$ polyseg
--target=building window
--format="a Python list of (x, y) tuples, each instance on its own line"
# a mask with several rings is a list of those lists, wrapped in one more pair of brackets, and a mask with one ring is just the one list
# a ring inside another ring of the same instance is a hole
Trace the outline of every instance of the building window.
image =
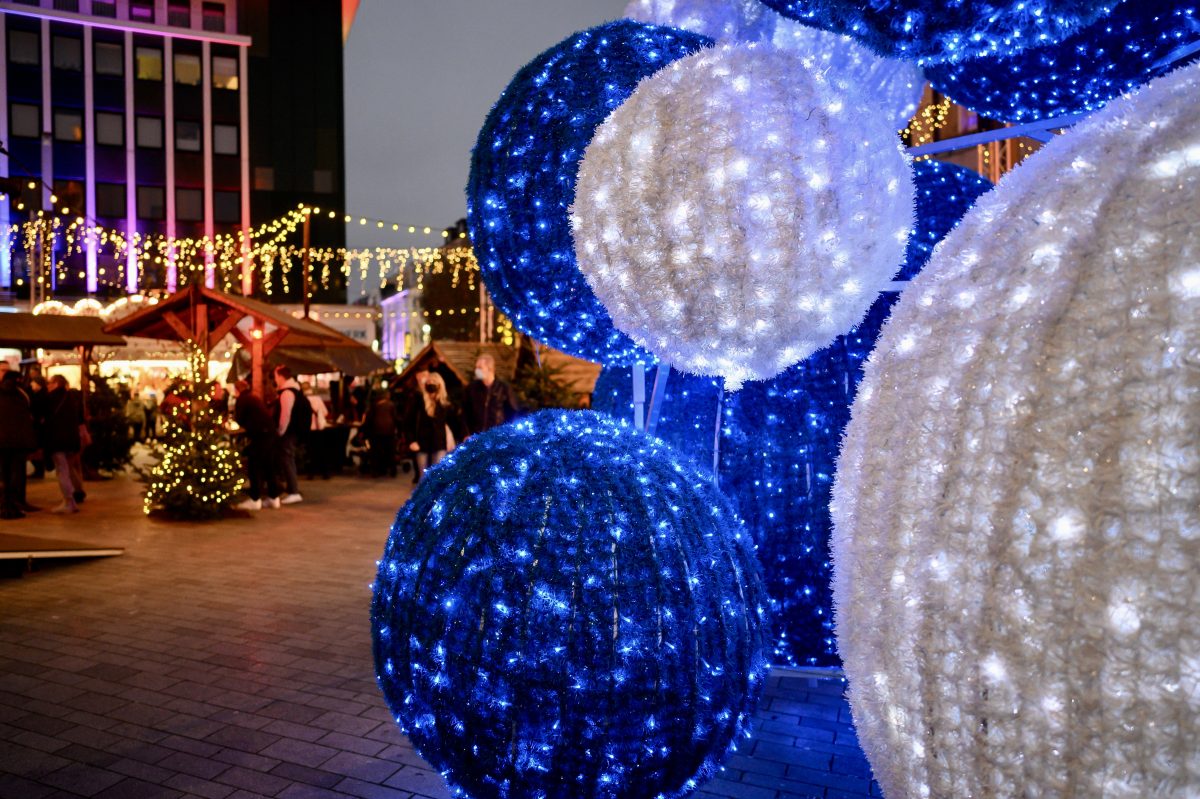
[(153, 23), (155, 21), (154, 6), (153, 0), (130, 0), (129, 7), (129, 19), (136, 21)]
[(202, 221), (204, 217), (203, 208), (203, 191), (196, 189), (179, 188), (176, 192), (176, 218), (181, 221)]
[(225, 4), (222, 2), (202, 2), (202, 26), (205, 31), (216, 32), (225, 32)]
[(227, 57), (212, 57), (212, 78), (214, 88), (236, 91), (239, 87), (238, 72), (238, 64), (236, 59)]
[(106, 0), (92, 0), (91, 8), (91, 12), (94, 16), (112, 18), (116, 18), (117, 11), (115, 2), (109, 2)]
[(236, 223), (240, 221), (240, 193), (236, 191), (215, 191), (213, 197), (213, 214), (215, 222), (226, 223)]
[(57, 208), (66, 209), (64, 213), (68, 212), (81, 213), (85, 208), (85, 191), (83, 182), (76, 180), (54, 180), (53, 185), (54, 194), (58, 199)]
[(162, 118), (142, 116), (138, 116), (136, 120), (136, 143), (139, 148), (159, 149), (163, 148), (163, 123)]
[(313, 177), (313, 191), (316, 193), (329, 194), (334, 192), (334, 184), (333, 171), (325, 169), (314, 170)]
[(175, 124), (175, 145), (177, 150), (189, 152), (199, 152), (202, 148), (202, 130), (199, 122), (184, 120), (177, 120)]
[(124, 118), (122, 114), (107, 112), (96, 112), (96, 119), (95, 137), (97, 145), (113, 146), (120, 147), (124, 146)]
[(98, 216), (112, 218), (123, 218), (127, 215), (126, 200), (126, 188), (124, 184), (104, 183), (96, 183), (96, 212)]
[(94, 46), (94, 68), (97, 75), (122, 77), (124, 73), (124, 56), (122, 44), (97, 41)]
[(169, 0), (168, 5), (168, 25), (175, 27), (180, 27), (187, 28), (191, 26), (191, 17), (190, 2), (187, 0)]
[(213, 149), (214, 153), (222, 155), (238, 155), (238, 127), (233, 125), (217, 124), (213, 126)]
[(10, 134), (15, 137), (40, 138), (41, 130), (40, 108), (38, 106), (14, 103), (11, 107), (11, 113)]
[(163, 76), (163, 54), (161, 49), (152, 47), (137, 47), (135, 51), (136, 67), (136, 78), (144, 80), (162, 81)]
[(54, 36), (52, 43), (52, 59), (54, 68), (73, 71), (82, 71), (83, 67), (82, 41), (78, 38), (66, 36)]
[(9, 61), (14, 64), (40, 66), (40, 37), (35, 33), (28, 31), (11, 30), (9, 34)]
[(55, 110), (54, 115), (54, 138), (59, 141), (72, 142), (83, 142), (83, 121), (82, 116), (79, 112)]
[(174, 79), (177, 84), (193, 86), (199, 86), (202, 80), (201, 63), (200, 56), (182, 53), (174, 55)]
[(65, 11), (75, 13), (79, 13), (79, 0), (54, 0), (54, 9), (61, 11)]
[(165, 216), (165, 193), (163, 187), (155, 186), (138, 186), (136, 195), (137, 201), (137, 216), (142, 219), (155, 220), (162, 220)]
[(254, 189), (258, 190), (273, 191), (275, 187), (275, 170), (271, 167), (254, 167)]

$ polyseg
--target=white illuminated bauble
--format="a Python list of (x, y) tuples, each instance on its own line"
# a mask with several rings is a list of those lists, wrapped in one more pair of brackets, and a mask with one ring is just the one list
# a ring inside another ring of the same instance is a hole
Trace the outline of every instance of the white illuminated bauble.
[(868, 364), (839, 461), (834, 499), (835, 619), (858, 734), (887, 799), (1002, 797), (1138, 799), (1200, 795), (1200, 302), (1200, 65), (1164, 77), (1055, 139), (980, 199), (902, 296)]
[(926, 81), (922, 70), (916, 63), (878, 56), (851, 38), (798, 23), (776, 15), (777, 22), (771, 39), (777, 48), (791, 50), (804, 57), (806, 64), (815, 69), (827, 70), (830, 80), (850, 82), (869, 95), (878, 110), (890, 114), (892, 124), (898, 128), (904, 128), (918, 109)]
[(784, 19), (758, 0), (630, 0), (623, 15), (639, 22), (670, 26), (701, 34), (717, 40), (756, 41), (769, 38), (777, 20)]
[(769, 379), (826, 345), (858, 323), (901, 264), (913, 213), (913, 175), (891, 124), (853, 86), (837, 87), (820, 72), (806, 68), (798, 56), (763, 45), (721, 45), (679, 60), (648, 79), (598, 128), (581, 165), (571, 218), (579, 267), (618, 328), (663, 360), (687, 373), (724, 377), (733, 389), (745, 381)]

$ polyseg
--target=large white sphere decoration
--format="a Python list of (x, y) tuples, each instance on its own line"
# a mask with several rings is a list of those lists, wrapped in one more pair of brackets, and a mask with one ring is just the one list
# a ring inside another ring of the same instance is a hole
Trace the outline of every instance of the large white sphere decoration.
[(857, 731), (887, 799), (986, 797), (1193, 798), (1200, 791), (1200, 242), (1200, 65), (1161, 78), (1142, 93), (1115, 103), (1038, 152), (977, 203), (902, 296), (866, 369), (838, 466), (834, 502), (835, 619)]
[(639, 22), (670, 26), (701, 34), (717, 40), (756, 41), (770, 37), (777, 20), (784, 19), (759, 0), (630, 0), (623, 15)]
[(871, 96), (878, 109), (890, 115), (892, 124), (899, 129), (905, 127), (918, 109), (926, 81), (922, 69), (914, 62), (878, 56), (852, 38), (805, 25), (777, 15), (772, 40), (777, 48), (791, 50), (803, 56), (807, 65), (815, 69), (828, 69), (831, 80), (851, 82)]
[(598, 129), (581, 162), (572, 219), (578, 265), (618, 328), (661, 359), (687, 373), (724, 377), (733, 389), (746, 380), (769, 379), (823, 347), (858, 323), (901, 264), (914, 207), (911, 169), (891, 124), (852, 86), (837, 87), (820, 72), (806, 68), (798, 56), (762, 45), (719, 45), (680, 60), (645, 81)]

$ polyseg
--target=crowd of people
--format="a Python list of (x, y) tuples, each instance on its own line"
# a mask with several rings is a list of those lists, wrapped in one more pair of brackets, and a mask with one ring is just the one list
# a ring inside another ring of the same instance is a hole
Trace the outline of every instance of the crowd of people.
[[(235, 382), (232, 409), (222, 384), (208, 385), (209, 406), (222, 418), (231, 416), (246, 467), (247, 497), (236, 507), (253, 511), (301, 502), (299, 467), (306, 464), (309, 479), (339, 472), (347, 460), (364, 476), (393, 477), (411, 467), (414, 483), (466, 438), (513, 419), (519, 412), (511, 386), (496, 376), (495, 360), (486, 354), (477, 358), (473, 377), (465, 387), (448, 365), (435, 359), (410, 372), (402, 382), (354, 385), (333, 425), (327, 403), (307, 385), (302, 385), (287, 366), (275, 367), (266, 399), (255, 395), (246, 379)], [(80, 453), (91, 443), (81, 393), (59, 374), (44, 380), (36, 364), (23, 376), (0, 360), (0, 479), (4, 482), (0, 518), (16, 519), (39, 509), (27, 502), (26, 486), (31, 466), (34, 477), (55, 470), (63, 500), (51, 512), (76, 514), (85, 497)], [(191, 392), (182, 380), (165, 386), (160, 403), (156, 390), (138, 394), (122, 388), (118, 394), (131, 439), (140, 443), (159, 438), (170, 420), (186, 425)]]
[(52, 509), (51, 513), (77, 513), (86, 496), (83, 483), (81, 453), (91, 440), (85, 420), (82, 396), (78, 390), (70, 388), (65, 377), (56, 374), (45, 380), (36, 365), (23, 377), (6, 362), (0, 361), (0, 451), (0, 476), (3, 480), (3, 494), (0, 503), (0, 519), (18, 519), (41, 509), (27, 502), (28, 463), (32, 462), (34, 476), (41, 476), (47, 467), (55, 469), (63, 501)]

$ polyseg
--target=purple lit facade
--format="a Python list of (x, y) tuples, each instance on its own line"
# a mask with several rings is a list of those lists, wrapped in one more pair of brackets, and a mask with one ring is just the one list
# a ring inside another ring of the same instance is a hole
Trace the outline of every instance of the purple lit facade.
[[(0, 3), (4, 34), (0, 39), (0, 99), (6, 112), (0, 115), (0, 138), (12, 156), (0, 156), (0, 175), (43, 181), (50, 187), (25, 188), (21, 196), (0, 204), (0, 225), (19, 223), (38, 209), (51, 209), (51, 191), (72, 218), (82, 216), (110, 230), (195, 239), (251, 226), (249, 118), (247, 83), (250, 37), (238, 33), (238, 0), (28, 0)], [(68, 256), (65, 284), (53, 286), (56, 293), (76, 295), (175, 287), (176, 273), (170, 260), (140, 281), (134, 257), (118, 264), (89, 244), (84, 254)], [(19, 289), (18, 281), (28, 273), (19, 236), (12, 241), (11, 263), (0, 263), (0, 289)]]

